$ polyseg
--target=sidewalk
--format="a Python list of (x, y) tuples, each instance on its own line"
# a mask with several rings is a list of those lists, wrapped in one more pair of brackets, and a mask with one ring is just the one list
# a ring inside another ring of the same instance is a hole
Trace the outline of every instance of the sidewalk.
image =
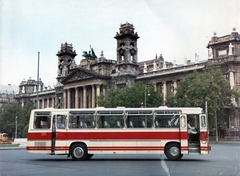
[(0, 150), (25, 150), (27, 145), (27, 138), (18, 138), (13, 140), (15, 141), (11, 144), (19, 144), (19, 146), (15, 147), (9, 147), (11, 146), (7, 147), (0, 147)]

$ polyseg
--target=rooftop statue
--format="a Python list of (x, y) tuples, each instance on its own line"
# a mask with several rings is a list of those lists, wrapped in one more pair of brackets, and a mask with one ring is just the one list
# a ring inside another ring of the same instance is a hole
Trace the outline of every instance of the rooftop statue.
[(90, 48), (89, 52), (85, 51), (84, 50), (82, 56), (86, 58), (87, 59), (95, 60), (97, 57), (92, 47), (91, 46), (90, 44)]

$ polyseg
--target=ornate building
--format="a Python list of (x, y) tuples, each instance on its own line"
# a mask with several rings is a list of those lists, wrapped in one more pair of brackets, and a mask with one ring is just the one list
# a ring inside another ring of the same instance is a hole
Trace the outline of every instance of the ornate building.
[(0, 107), (1, 107), (6, 104), (9, 103), (15, 102), (16, 101), (15, 96), (18, 92), (18, 87), (10, 84), (6, 85), (0, 85)]
[[(142, 62), (138, 62), (138, 52), (137, 41), (139, 38), (138, 34), (134, 31), (134, 25), (127, 23), (120, 25), (119, 32), (116, 33), (115, 38), (117, 42), (116, 55), (116, 60), (110, 60), (105, 58), (102, 51), (100, 58), (96, 58), (93, 50), (85, 53), (85, 59), (81, 60), (78, 66), (75, 61), (76, 51), (73, 50), (72, 44), (67, 43), (61, 44), (61, 49), (57, 52), (58, 60), (58, 68), (57, 83), (55, 89), (46, 89), (40, 80), (39, 98), (38, 103), (40, 108), (52, 107), (57, 108), (92, 108), (97, 107), (96, 97), (101, 94), (105, 95), (108, 88), (119, 88), (132, 86), (136, 83), (153, 84), (159, 94), (163, 96), (164, 100), (168, 97), (174, 96), (179, 81), (188, 74), (194, 71), (203, 69), (208, 62), (220, 65), (224, 74), (228, 80), (231, 88), (240, 88), (240, 36), (235, 28), (229, 36), (218, 37), (214, 35), (207, 45), (209, 56), (205, 61), (199, 61), (196, 54), (194, 62), (186, 59), (184, 64), (178, 65), (175, 63), (165, 61), (162, 55), (156, 57), (155, 59)], [(27, 81), (23, 81), (19, 86), (19, 94), (15, 97), (23, 105), (28, 101), (32, 101), (36, 104), (36, 92), (37, 82), (30, 79)], [(236, 111), (232, 112), (228, 111), (229, 121), (229, 127), (240, 127), (238, 111), (239, 103), (237, 99), (235, 102)]]

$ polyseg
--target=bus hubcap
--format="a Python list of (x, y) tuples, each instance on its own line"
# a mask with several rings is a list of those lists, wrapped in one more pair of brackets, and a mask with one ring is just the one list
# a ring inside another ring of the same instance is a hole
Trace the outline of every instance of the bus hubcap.
[(78, 148), (75, 148), (73, 152), (74, 152), (74, 154), (77, 158), (81, 158), (84, 154), (84, 150), (80, 147), (76, 147)]
[(177, 156), (179, 153), (179, 149), (177, 147), (173, 147), (169, 149), (171, 150), (169, 151), (172, 156)]

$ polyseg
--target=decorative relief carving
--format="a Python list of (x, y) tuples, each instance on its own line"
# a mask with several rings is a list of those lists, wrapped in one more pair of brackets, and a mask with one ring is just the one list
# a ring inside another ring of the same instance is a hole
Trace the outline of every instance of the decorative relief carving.
[(82, 71), (78, 71), (76, 72), (72, 75), (71, 75), (67, 81), (67, 82), (72, 81), (84, 79), (94, 77), (90, 74)]

